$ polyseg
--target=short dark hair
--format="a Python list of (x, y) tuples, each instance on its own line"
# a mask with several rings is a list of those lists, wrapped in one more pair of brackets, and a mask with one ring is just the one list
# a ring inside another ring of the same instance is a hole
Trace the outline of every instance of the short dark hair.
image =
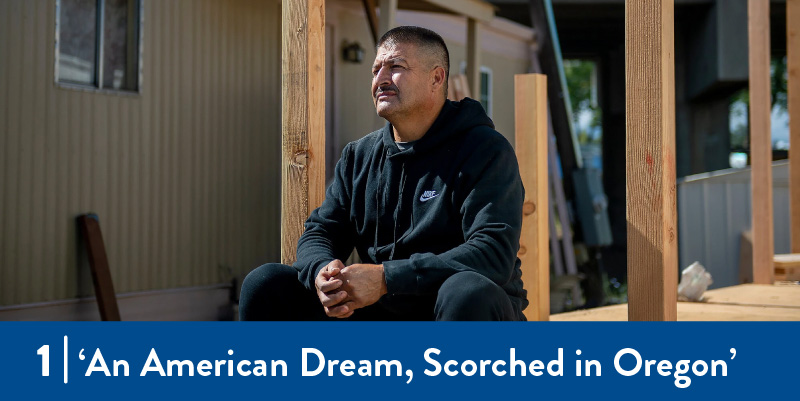
[(446, 95), (448, 86), (450, 65), (449, 52), (445, 43), (441, 36), (435, 32), (425, 28), (414, 26), (399, 26), (388, 31), (383, 35), (377, 43), (376, 49), (380, 48), (386, 43), (392, 44), (397, 43), (412, 44), (429, 52), (443, 67), (445, 72), (445, 81), (443, 87)]

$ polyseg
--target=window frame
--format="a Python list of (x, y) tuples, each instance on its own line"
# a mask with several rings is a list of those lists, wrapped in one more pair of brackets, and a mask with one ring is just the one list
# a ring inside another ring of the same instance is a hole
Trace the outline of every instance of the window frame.
[[(481, 65), (479, 71), (479, 75), (487, 74), (487, 106), (485, 111), (488, 116), (492, 119), (493, 111), (493, 72), (491, 68), (485, 65)], [(459, 65), (459, 69), (461, 74), (466, 74), (466, 61), (462, 60)], [(478, 88), (477, 94), (473, 94), (473, 99), (480, 102), (480, 88)]]
[(136, 87), (132, 89), (118, 89), (103, 87), (103, 61), (105, 9), (106, 0), (97, 0), (97, 12), (96, 31), (98, 35), (95, 44), (95, 82), (91, 84), (85, 84), (74, 82), (63, 82), (59, 80), (60, 44), (61, 12), (60, 14), (62, 0), (55, 0), (55, 17), (54, 72), (53, 77), (56, 87), (87, 92), (111, 94), (129, 96), (138, 96), (142, 91), (143, 73), (144, 15), (144, 4), (146, 0), (130, 0), (138, 2), (138, 17), (137, 58), (135, 66), (137, 76)]
[[(487, 74), (487, 108), (486, 112), (489, 117), (492, 118), (493, 112), (493, 73), (492, 69), (486, 66), (482, 65), (480, 68), (480, 75)], [(480, 88), (478, 91), (479, 98), (480, 96)], [(480, 98), (476, 100), (480, 101)]]

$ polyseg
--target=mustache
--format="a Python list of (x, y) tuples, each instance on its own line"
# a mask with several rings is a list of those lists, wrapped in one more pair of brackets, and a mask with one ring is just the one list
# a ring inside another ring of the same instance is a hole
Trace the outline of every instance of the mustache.
[(373, 94), (374, 98), (377, 98), (381, 94), (386, 91), (392, 91), (399, 94), (399, 90), (394, 84), (383, 87), (380, 87), (376, 89), (375, 93)]

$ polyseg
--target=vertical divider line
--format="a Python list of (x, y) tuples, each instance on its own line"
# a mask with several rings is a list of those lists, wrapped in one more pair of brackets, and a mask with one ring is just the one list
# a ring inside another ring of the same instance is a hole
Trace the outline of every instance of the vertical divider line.
[(65, 335), (64, 338), (64, 383), (67, 384), (68, 382), (68, 336)]

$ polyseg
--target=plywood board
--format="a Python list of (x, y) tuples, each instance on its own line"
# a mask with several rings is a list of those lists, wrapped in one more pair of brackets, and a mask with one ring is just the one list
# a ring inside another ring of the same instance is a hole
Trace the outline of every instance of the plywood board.
[[(761, 306), (715, 304), (680, 302), (677, 306), (677, 321), (800, 321), (800, 308), (793, 308)], [(552, 315), (550, 320), (555, 321), (626, 321), (628, 310), (627, 305), (615, 305), (584, 311), (579, 311)]]
[(745, 284), (741, 285), (711, 290), (705, 293), (705, 299), (707, 303), (761, 306), (779, 306), (800, 308), (800, 285), (790, 286), (767, 285), (761, 284)]

